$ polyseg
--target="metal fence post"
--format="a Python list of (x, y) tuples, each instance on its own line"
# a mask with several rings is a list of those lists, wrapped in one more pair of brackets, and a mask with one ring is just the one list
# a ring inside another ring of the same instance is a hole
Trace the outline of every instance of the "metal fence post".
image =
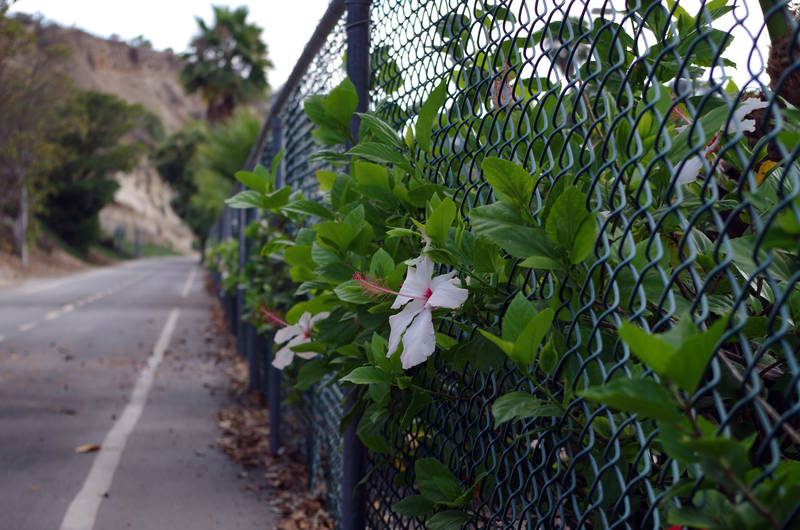
[[(273, 347), (272, 332), (267, 337), (266, 357), (265, 361), (267, 373), (267, 385), (270, 422), (270, 450), (273, 454), (277, 454), (280, 448), (280, 424), (281, 380), (282, 372), (272, 365), (273, 355)], [(281, 121), (278, 117), (274, 117), (271, 125), (273, 134), (271, 152), (273, 158), (281, 151), (283, 142)], [(282, 168), (279, 165), (276, 177), (275, 187), (279, 188), (282, 184), (284, 179)]]
[[(237, 282), (236, 301), (237, 325), (236, 323), (237, 354), (241, 357), (246, 357), (246, 339), (245, 328), (246, 324), (243, 318), (244, 303), (246, 288), (242, 283)], [(248, 251), (245, 234), (245, 229), (247, 225), (247, 209), (239, 209), (236, 214), (239, 228), (238, 233), (238, 274), (240, 278), (243, 274), (248, 258)], [(244, 185), (238, 185), (236, 191), (240, 191), (244, 189)]]
[[(367, 112), (369, 99), (370, 39), (370, 0), (345, 0), (346, 11), (347, 53), (347, 74), (356, 89), (359, 101), (357, 112)], [(366, 499), (363, 487), (356, 487), (365, 473), (365, 450), (355, 431), (360, 417), (354, 417), (343, 435), (342, 474), (342, 517), (341, 526), (342, 530), (360, 530), (365, 528), (365, 505)], [(345, 416), (355, 402), (355, 388), (351, 388), (345, 400)], [(355, 115), (351, 123), (351, 136), (357, 140), (360, 121)]]
[[(257, 347), (257, 333), (256, 326), (249, 322), (244, 324), (244, 355), (248, 360), (250, 377), (249, 378), (249, 386), (250, 390), (260, 390), (262, 385), (262, 372), (260, 364), (260, 353)], [(245, 226), (248, 226), (259, 218), (259, 211), (255, 208), (245, 209)], [(249, 238), (245, 238), (245, 265), (252, 254), (255, 242)]]

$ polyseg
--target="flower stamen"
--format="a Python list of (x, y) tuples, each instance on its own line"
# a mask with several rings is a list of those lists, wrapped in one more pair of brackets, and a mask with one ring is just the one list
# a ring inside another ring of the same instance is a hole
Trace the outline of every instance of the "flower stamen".
[(284, 327), (288, 326), (287, 322), (279, 317), (274, 311), (268, 311), (262, 306), (260, 310), (267, 322), (273, 324), (278, 325)]
[(427, 296), (418, 296), (410, 294), (398, 292), (390, 289), (381, 283), (376, 279), (369, 279), (359, 272), (355, 272), (352, 278), (355, 282), (356, 280), (362, 288), (362, 293), (367, 296), (380, 297), (389, 295), (398, 296), (414, 299), (426, 300), (431, 295), (426, 292)]

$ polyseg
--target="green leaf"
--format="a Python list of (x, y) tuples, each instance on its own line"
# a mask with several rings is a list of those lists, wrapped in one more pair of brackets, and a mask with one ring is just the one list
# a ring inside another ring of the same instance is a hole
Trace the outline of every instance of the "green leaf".
[(706, 369), (709, 362), (715, 351), (715, 347), (726, 327), (728, 322), (728, 318), (721, 318), (706, 331), (692, 336), (687, 339), (673, 356), (672, 360), (665, 370), (665, 375), (682, 389), (690, 393), (695, 391)]
[(718, 525), (718, 521), (713, 517), (704, 511), (692, 506), (684, 506), (680, 508), (671, 508), (667, 514), (667, 523), (673, 525), (686, 526), (692, 528), (713, 528)]
[(431, 152), (431, 135), (434, 122), (438, 114), (439, 110), (443, 105), (447, 95), (447, 90), (448, 80), (445, 79), (433, 90), (421, 108), (417, 120), (415, 130), (417, 143), (421, 149), (427, 152)]
[(279, 208), (287, 203), (292, 192), (292, 190), (289, 186), (285, 186), (280, 189), (266, 194), (262, 199), (262, 208), (269, 210)]
[(519, 266), (535, 269), (546, 270), (562, 270), (565, 266), (558, 261), (550, 257), (542, 256), (532, 256), (520, 262)]
[(383, 188), (390, 190), (387, 168), (383, 166), (360, 160), (356, 160), (353, 165), (354, 167), (354, 174), (359, 185), (362, 186), (373, 186)]
[(409, 172), (413, 172), (413, 169), (407, 159), (396, 149), (379, 143), (371, 142), (365, 142), (357, 145), (351, 149), (345, 154), (349, 155), (358, 156), (367, 160), (383, 164), (391, 164), (404, 169)]
[[(285, 149), (281, 149), (272, 159), (269, 177), (269, 183), (268, 187), (267, 192), (273, 191), (273, 187), (276, 181), (277, 175), (280, 165), (285, 153)], [(255, 171), (259, 174), (260, 172), (261, 165), (255, 167)]]
[(425, 234), (437, 243), (444, 243), (447, 237), (448, 231), (455, 217), (457, 210), (455, 203), (447, 196), (429, 215), (425, 225)]
[(434, 503), (427, 499), (422, 495), (411, 495), (399, 501), (392, 506), (392, 510), (402, 515), (410, 517), (418, 517), (425, 516), (432, 512), (434, 508)]
[(460, 528), (465, 524), (473, 520), (473, 517), (464, 512), (456, 510), (448, 510), (446, 511), (438, 512), (429, 519), (428, 519), (426, 527), (429, 530), (451, 530)]
[(470, 220), (475, 235), (486, 237), (515, 257), (524, 259), (533, 256), (544, 256), (554, 258), (558, 257), (559, 251), (549, 239), (544, 229), (537, 227), (531, 227), (525, 224), (519, 214), (508, 205), (501, 202), (473, 209), (470, 215)]
[(324, 192), (330, 191), (331, 190), (336, 179), (336, 173), (331, 171), (320, 170), (316, 172), (316, 177), (319, 183), (319, 189)]
[(365, 213), (364, 206), (360, 204), (346, 215), (345, 216), (342, 221), (344, 225), (348, 226), (352, 234), (357, 234), (365, 227)]
[(657, 374), (662, 377), (665, 375), (667, 366), (672, 362), (672, 358), (676, 350), (667, 342), (662, 339), (657, 335), (649, 333), (637, 326), (628, 322), (624, 322), (618, 330), (618, 334), (628, 346), (633, 354)]
[(324, 106), (326, 116), (334, 121), (345, 131), (349, 131), (351, 121), (356, 109), (358, 105), (358, 98), (355, 87), (349, 78), (345, 78), (341, 83), (331, 90), (331, 92), (325, 97)]
[(365, 304), (373, 302), (373, 298), (363, 294), (363, 288), (357, 281), (349, 280), (338, 285), (334, 290), (334, 292), (339, 299), (345, 302), (356, 304)]
[(492, 406), (492, 413), (497, 426), (509, 421), (545, 416), (549, 417), (562, 415), (562, 411), (559, 406), (549, 403), (544, 402), (523, 391), (515, 391), (506, 394), (496, 399)]
[(519, 359), (524, 364), (533, 365), (536, 360), (540, 345), (546, 334), (550, 331), (555, 312), (550, 308), (546, 308), (530, 320), (514, 344), (514, 356)]
[(373, 255), (370, 264), (370, 273), (382, 278), (389, 276), (395, 269), (395, 264), (391, 255), (382, 248), (379, 248)]
[(249, 208), (253, 207), (258, 208), (263, 208), (263, 194), (253, 190), (245, 190), (225, 200), (226, 205), (232, 208)]
[(496, 345), (506, 354), (513, 359), (514, 351), (514, 343), (512, 342), (506, 341), (484, 330), (478, 329), (479, 333)]
[[(685, 158), (692, 149), (705, 147), (722, 127), (728, 117), (729, 111), (727, 105), (722, 105), (707, 112), (699, 112), (700, 116), (695, 120), (694, 125), (689, 126), (675, 137), (671, 142), (671, 149), (668, 151), (667, 158), (673, 166), (677, 166), (680, 161)], [(699, 131), (703, 132), (702, 138)]]
[(300, 390), (307, 390), (314, 384), (320, 381), (330, 370), (329, 370), (325, 359), (314, 359), (302, 364), (298, 372), (298, 377), (297, 388)]
[(415, 475), (420, 492), (424, 497), (433, 502), (449, 502), (454, 500), (461, 495), (461, 489), (458, 480), (449, 468), (435, 458), (421, 458), (415, 461)]
[(363, 366), (354, 369), (340, 380), (342, 381), (357, 384), (384, 383), (392, 383), (393, 381), (392, 376), (388, 373), (377, 367), (371, 366)]
[[(639, 359), (661, 377), (665, 377), (676, 384), (682, 389), (690, 393), (695, 390), (709, 362), (715, 351), (715, 347), (727, 325), (728, 318), (721, 318), (709, 329), (702, 333), (697, 332), (693, 324), (687, 325), (682, 322), (690, 318), (688, 314), (673, 330), (662, 335), (650, 334), (631, 323), (623, 323), (619, 330), (620, 336)], [(679, 347), (674, 345), (679, 341)]]
[(575, 237), (572, 247), (569, 254), (570, 258), (570, 263), (574, 265), (580, 263), (590, 255), (596, 241), (596, 214), (589, 214), (582, 222)]
[(284, 259), (289, 265), (296, 266), (302, 266), (310, 269), (314, 269), (316, 265), (312, 258), (312, 247), (307, 245), (296, 245), (291, 247), (286, 248), (284, 252)]
[(414, 394), (410, 403), (406, 409), (400, 422), (400, 426), (403, 430), (409, 428), (414, 418), (420, 412), (428, 406), (432, 401), (431, 394), (419, 392)]
[(538, 314), (535, 307), (520, 291), (514, 297), (506, 310), (502, 320), (502, 339), (511, 343), (516, 342), (529, 322)]
[(315, 353), (324, 354), (327, 350), (327, 344), (320, 342), (308, 342), (297, 345), (290, 347), (291, 351), (302, 353), (307, 352), (311, 352)]
[(319, 126), (326, 126), (328, 123), (324, 106), (324, 97), (320, 95), (316, 94), (310, 96), (304, 100), (304, 110), (309, 119), (315, 124)]
[(398, 137), (394, 129), (388, 124), (373, 114), (365, 113), (360, 113), (357, 115), (361, 118), (362, 126), (369, 130), (378, 142), (394, 147), (398, 149), (403, 149), (404, 145), (402, 140)]
[(571, 253), (582, 222), (589, 216), (586, 206), (586, 195), (574, 186), (570, 186), (557, 198), (548, 215), (545, 225), (546, 232), (551, 241)]
[(534, 180), (525, 169), (510, 161), (494, 157), (487, 157), (483, 161), (481, 166), (485, 177), (494, 190), (505, 200), (523, 209), (527, 210), (534, 188)]
[(678, 412), (672, 396), (663, 386), (651, 379), (641, 378), (632, 379), (620, 377), (602, 385), (593, 386), (576, 393), (585, 399), (605, 405), (610, 408), (640, 415), (647, 418), (674, 423), (680, 420), (680, 416)]
[(327, 295), (318, 296), (310, 300), (297, 303), (286, 313), (285, 320), (290, 324), (295, 324), (303, 313), (308, 312), (313, 315), (322, 312), (331, 310), (341, 304), (334, 295), (326, 294)]
[(351, 227), (343, 223), (330, 221), (330, 222), (321, 223), (317, 228), (317, 240), (321, 243), (326, 244), (343, 251), (346, 250), (357, 233), (352, 230)]
[(260, 193), (266, 193), (269, 180), (265, 177), (263, 173), (260, 174), (255, 172), (243, 171), (239, 171), (234, 174), (234, 178), (249, 188)]
[(392, 450), (391, 446), (382, 434), (379, 424), (373, 423), (365, 413), (360, 420), (356, 430), (357, 435), (364, 445), (374, 453), (385, 454), (390, 454)]
[(329, 220), (334, 218), (333, 213), (321, 204), (315, 201), (303, 200), (297, 200), (288, 203), (279, 209), (283, 212), (293, 212), (302, 214), (315, 216), (320, 218)]

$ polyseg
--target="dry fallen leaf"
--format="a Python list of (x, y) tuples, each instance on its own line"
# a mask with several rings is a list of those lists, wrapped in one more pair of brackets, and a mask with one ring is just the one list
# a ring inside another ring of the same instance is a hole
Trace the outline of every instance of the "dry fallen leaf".
[(76, 447), (74, 452), (79, 454), (93, 452), (100, 450), (100, 445), (96, 444), (85, 444)]
[(241, 487), (242, 491), (268, 489), (271, 504), (282, 519), (277, 530), (329, 530), (334, 528), (334, 522), (325, 507), (328, 494), (326, 481), (318, 477), (316, 491), (309, 491), (309, 470), (299, 452), (298, 442), (305, 439), (298, 415), (289, 407), (281, 419), (281, 430), (284, 443), (276, 456), (269, 451), (269, 439), (270, 429), (268, 409), (258, 393), (248, 393), (248, 366), (246, 361), (236, 355), (232, 337), (228, 335), (228, 325), (223, 321), (221, 310), (214, 308), (212, 332), (221, 340), (211, 340), (209, 346), (218, 345), (217, 359), (230, 381), (229, 395), (233, 398), (235, 405), (217, 412), (216, 418), (221, 434), (215, 445), (220, 450), (252, 473), (242, 472), (240, 478), (263, 476), (266, 481), (265, 485), (249, 482)]

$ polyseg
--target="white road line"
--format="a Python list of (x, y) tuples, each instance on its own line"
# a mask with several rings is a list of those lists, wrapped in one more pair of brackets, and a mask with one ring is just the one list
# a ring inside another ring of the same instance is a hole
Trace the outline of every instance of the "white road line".
[(164, 352), (168, 345), (175, 328), (179, 313), (178, 308), (173, 308), (170, 313), (147, 364), (140, 374), (132, 393), (130, 401), (107, 434), (95, 459), (91, 469), (82, 488), (70, 505), (60, 526), (60, 530), (93, 530), (100, 503), (110, 487), (128, 437), (134, 429), (142, 413), (158, 367), (164, 356)]
[(184, 298), (189, 294), (195, 275), (197, 271), (197, 267), (193, 265), (186, 280), (181, 293), (181, 297)]
[(22, 325), (18, 326), (18, 331), (23, 332), (27, 331), (36, 327), (37, 323), (35, 322), (27, 322), (29, 323), (20, 324)]
[(61, 311), (57, 310), (53, 311), (51, 311), (46, 314), (45, 317), (46, 320), (53, 320), (57, 318), (61, 315)]
[(74, 310), (75, 308), (76, 307), (72, 304), (67, 304), (62, 307), (62, 312), (70, 312)]

